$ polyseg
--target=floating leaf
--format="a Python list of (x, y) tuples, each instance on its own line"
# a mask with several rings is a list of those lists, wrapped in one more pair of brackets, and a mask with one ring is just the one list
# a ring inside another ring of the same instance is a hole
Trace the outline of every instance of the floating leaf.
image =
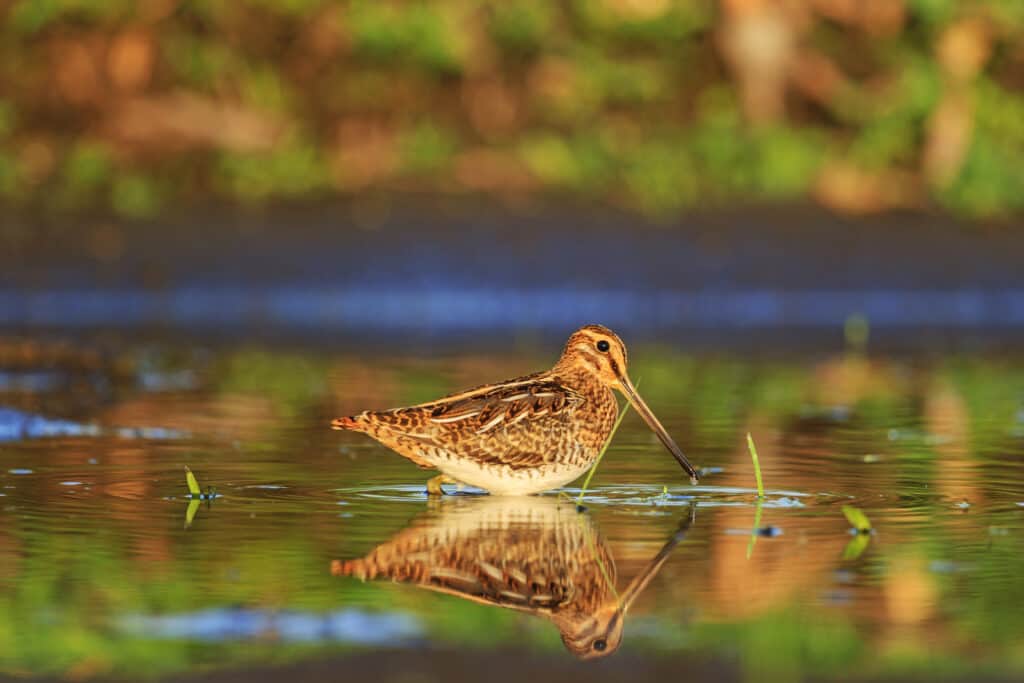
[(190, 495), (197, 498), (201, 496), (201, 489), (195, 476), (187, 465), (185, 468), (187, 485)]
[(863, 511), (853, 506), (845, 505), (842, 508), (842, 512), (851, 525), (855, 529), (861, 534), (865, 534), (871, 531), (872, 527), (871, 523)]

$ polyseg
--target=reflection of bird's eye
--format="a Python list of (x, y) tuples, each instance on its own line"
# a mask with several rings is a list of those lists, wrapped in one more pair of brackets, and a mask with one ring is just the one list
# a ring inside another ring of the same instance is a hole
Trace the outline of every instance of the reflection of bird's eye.
[(607, 352), (610, 348), (610, 343), (606, 340), (601, 340), (597, 342), (596, 347), (599, 351), (603, 352)]
[[(598, 652), (603, 652), (606, 648), (607, 642), (602, 639), (598, 639), (593, 644), (593, 649)], [(603, 342), (607, 348), (607, 342)]]

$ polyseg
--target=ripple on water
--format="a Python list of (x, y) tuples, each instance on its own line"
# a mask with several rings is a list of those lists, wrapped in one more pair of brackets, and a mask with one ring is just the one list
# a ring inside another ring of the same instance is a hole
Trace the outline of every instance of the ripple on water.
[[(345, 497), (368, 499), (377, 501), (398, 502), (414, 502), (421, 503), (428, 498), (423, 484), (364, 486), (331, 489), (332, 493), (341, 495)], [(467, 486), (450, 495), (487, 495), (487, 491)]]
[[(610, 486), (591, 489), (584, 495), (583, 502), (589, 505), (607, 505), (619, 508), (639, 508), (687, 507), (695, 503), (703, 507), (753, 507), (757, 505), (756, 490), (748, 488), (703, 486), (676, 490), (643, 485), (628, 486)], [(427, 497), (422, 484), (395, 484), (331, 489), (332, 493), (341, 495), (344, 499), (366, 499), (385, 502), (409, 502), (422, 503)], [(830, 494), (813, 494), (797, 491), (780, 490), (767, 492), (760, 504), (765, 508), (787, 509), (802, 508), (823, 498), (831, 500), (841, 498)], [(569, 488), (543, 494), (547, 496), (560, 496), (573, 501), (579, 497), (580, 489)], [(488, 495), (486, 491), (472, 487), (465, 487), (451, 495)]]
[[(839, 498), (830, 494), (815, 494), (789, 490), (767, 491), (763, 500), (757, 501), (757, 491), (753, 488), (713, 486), (700, 486), (677, 489), (645, 485), (611, 486), (590, 489), (582, 499), (589, 505), (613, 505), (617, 507), (643, 507), (647, 508), (668, 507), (683, 507), (696, 504), (702, 507), (754, 507), (758, 505), (765, 508), (802, 508), (812, 502), (822, 499)], [(579, 489), (568, 489), (565, 491), (574, 497), (579, 495)]]

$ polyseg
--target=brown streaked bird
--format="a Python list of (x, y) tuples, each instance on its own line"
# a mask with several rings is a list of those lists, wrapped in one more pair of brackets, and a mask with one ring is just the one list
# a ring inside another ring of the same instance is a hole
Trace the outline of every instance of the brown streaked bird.
[(627, 375), (627, 348), (615, 333), (602, 325), (588, 325), (571, 334), (559, 360), (550, 370), (479, 387), (419, 405), (380, 412), (367, 411), (355, 416), (334, 419), (332, 428), (364, 432), (424, 468), (438, 469), (443, 473), (427, 482), (428, 493), (441, 494), (441, 483), (465, 483), (497, 494), (518, 495), (532, 494), (562, 486), (582, 475), (593, 463), (612, 433), (619, 408), (612, 389), (621, 391), (696, 484), (699, 475), (635, 389)]
[(695, 512), (694, 506), (670, 539), (622, 591), (616, 591), (617, 571), (609, 546), (588, 514), (577, 513), (575, 506), (550, 498), (465, 497), (450, 498), (360, 559), (332, 561), (332, 575), (354, 577), (362, 580), (387, 579), (497, 607), (507, 608), (548, 619), (559, 629), (565, 648), (582, 660), (605, 656), (617, 650), (622, 640), (626, 614), (692, 525)]

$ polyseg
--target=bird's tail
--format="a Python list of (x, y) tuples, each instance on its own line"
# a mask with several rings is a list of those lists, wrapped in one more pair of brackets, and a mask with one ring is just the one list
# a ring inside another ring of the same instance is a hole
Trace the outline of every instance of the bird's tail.
[(331, 563), (330, 567), (332, 576), (349, 576), (357, 578), (364, 581), (369, 577), (370, 573), (369, 568), (364, 560), (360, 559), (350, 560), (340, 560), (334, 559)]

